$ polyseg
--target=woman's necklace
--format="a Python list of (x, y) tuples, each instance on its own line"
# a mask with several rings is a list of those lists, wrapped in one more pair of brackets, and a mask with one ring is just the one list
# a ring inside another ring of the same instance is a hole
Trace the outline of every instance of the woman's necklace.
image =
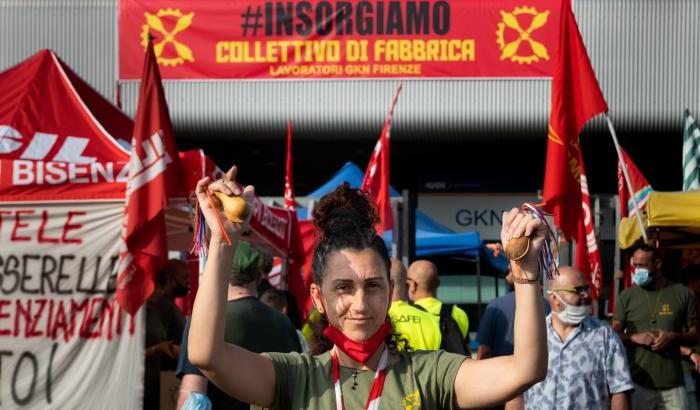
[[(364, 409), (371, 410), (377, 410), (383, 390), (388, 364), (388, 349), (385, 347), (380, 359), (368, 397)], [(336, 406), (336, 410), (345, 410), (340, 379), (340, 367), (338, 355), (336, 348), (334, 348), (331, 353), (332, 378), (333, 377)], [(354, 391), (357, 387), (356, 379), (353, 384)], [(356, 378), (356, 370), (353, 377)]]

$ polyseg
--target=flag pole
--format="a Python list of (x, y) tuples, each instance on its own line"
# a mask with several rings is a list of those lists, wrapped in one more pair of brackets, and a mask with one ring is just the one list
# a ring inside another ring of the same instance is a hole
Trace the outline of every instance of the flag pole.
[(395, 108), (397, 104), (399, 96), (400, 95), (403, 88), (403, 83), (400, 83), (396, 90), (391, 103), (389, 112), (385, 120), (385, 126), (390, 122), (393, 116)]
[(639, 224), (644, 241), (647, 242), (648, 238), (646, 232), (641, 216), (639, 205), (632, 186), (627, 167), (622, 154), (615, 130), (609, 115), (605, 112), (605, 116), (612, 138), (621, 166), (628, 190), (634, 205), (637, 220)]

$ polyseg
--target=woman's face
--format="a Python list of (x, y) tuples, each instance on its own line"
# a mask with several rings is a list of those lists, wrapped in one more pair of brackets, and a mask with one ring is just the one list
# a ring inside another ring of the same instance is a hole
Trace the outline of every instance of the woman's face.
[(381, 258), (373, 249), (362, 250), (342, 250), (332, 253), (327, 260), (325, 276), (320, 287), (315, 284), (311, 285), (311, 291), (316, 307), (326, 313), (329, 323), (342, 331), (347, 337), (358, 342), (364, 341), (370, 338), (386, 320), (392, 288), (387, 276), (386, 267)]

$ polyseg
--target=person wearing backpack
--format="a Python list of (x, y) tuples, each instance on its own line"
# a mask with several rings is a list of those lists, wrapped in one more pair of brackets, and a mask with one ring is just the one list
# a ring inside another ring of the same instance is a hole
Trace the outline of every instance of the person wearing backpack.
[(440, 283), (436, 265), (426, 260), (419, 260), (412, 263), (409, 268), (407, 278), (409, 290), (409, 297), (415, 306), (419, 307), (439, 318), (440, 328), (442, 335), (442, 342), (440, 348), (445, 351), (469, 356), (468, 339), (469, 320), (466, 312), (457, 306), (450, 304), (444, 304), (436, 298), (437, 292)]

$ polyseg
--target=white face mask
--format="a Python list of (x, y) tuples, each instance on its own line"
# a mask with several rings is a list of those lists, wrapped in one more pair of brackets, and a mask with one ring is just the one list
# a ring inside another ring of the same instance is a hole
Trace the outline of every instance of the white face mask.
[(635, 270), (632, 276), (632, 282), (638, 286), (643, 287), (649, 284), (652, 280), (650, 269), (638, 267)]
[(590, 309), (590, 305), (571, 305), (567, 303), (555, 292), (554, 293), (555, 297), (565, 306), (564, 310), (559, 312), (553, 312), (558, 316), (559, 320), (568, 325), (577, 325), (581, 323), (589, 314)]

